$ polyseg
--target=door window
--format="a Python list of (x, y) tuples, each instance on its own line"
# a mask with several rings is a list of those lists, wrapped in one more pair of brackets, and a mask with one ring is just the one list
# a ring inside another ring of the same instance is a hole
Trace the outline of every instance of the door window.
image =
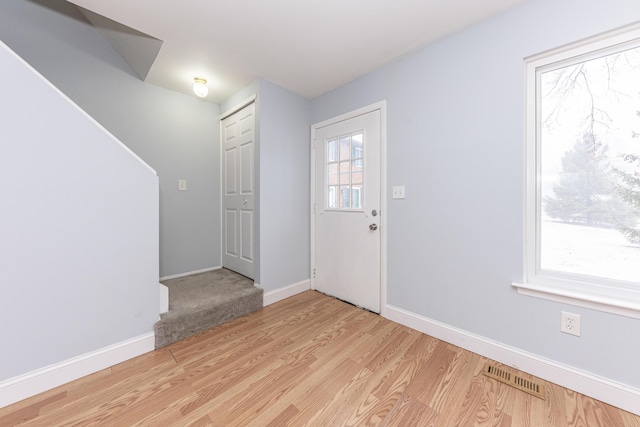
[(360, 132), (333, 138), (326, 141), (326, 177), (325, 205), (327, 209), (350, 210), (362, 211), (364, 188), (364, 133)]

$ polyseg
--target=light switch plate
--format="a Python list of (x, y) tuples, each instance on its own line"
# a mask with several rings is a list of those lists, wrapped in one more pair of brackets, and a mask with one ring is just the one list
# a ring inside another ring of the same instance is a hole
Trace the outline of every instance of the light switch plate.
[(395, 199), (404, 199), (405, 197), (405, 186), (393, 186), (392, 189), (392, 198)]
[(187, 189), (187, 184), (186, 180), (182, 180), (182, 179), (178, 181), (178, 190), (181, 191), (186, 191)]

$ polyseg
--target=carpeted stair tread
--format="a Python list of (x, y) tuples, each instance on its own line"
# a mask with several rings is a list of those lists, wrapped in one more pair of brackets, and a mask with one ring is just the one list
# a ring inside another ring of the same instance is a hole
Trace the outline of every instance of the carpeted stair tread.
[(156, 348), (161, 348), (175, 342), (189, 337), (210, 328), (258, 310), (263, 306), (263, 289), (256, 288), (252, 280), (226, 269), (219, 269), (212, 271), (164, 281), (162, 283), (169, 288), (169, 311), (161, 315), (161, 319), (155, 325), (155, 336)]

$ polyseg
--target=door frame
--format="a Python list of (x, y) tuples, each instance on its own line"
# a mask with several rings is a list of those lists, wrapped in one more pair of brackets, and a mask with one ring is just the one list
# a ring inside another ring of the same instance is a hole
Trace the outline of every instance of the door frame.
[(380, 101), (312, 125), (310, 135), (311, 152), (310, 167), (310, 288), (316, 290), (314, 273), (316, 245), (315, 238), (316, 226), (315, 222), (316, 178), (316, 164), (315, 137), (317, 129), (357, 117), (378, 110), (380, 110), (380, 222), (380, 315), (386, 318), (387, 294), (387, 138), (386, 115), (386, 100)]
[[(255, 129), (258, 125), (258, 116), (257, 93), (250, 96), (219, 115), (218, 117), (219, 129), (219, 159), (219, 202), (220, 224), (220, 268), (224, 268), (223, 262), (224, 240), (224, 221), (223, 214), (224, 180), (222, 163), (224, 160), (224, 155), (223, 132), (222, 121), (232, 115), (240, 111), (251, 104), (256, 104), (254, 115), (254, 167), (258, 164), (259, 138), (257, 130)], [(255, 191), (254, 200), (254, 221), (252, 225), (254, 235), (252, 251), (254, 258), (254, 269), (253, 276), (254, 284), (259, 285), (255, 282), (255, 278), (257, 273), (256, 268), (259, 258), (258, 248), (255, 243), (258, 219), (256, 213), (259, 210), (255, 207), (259, 200), (259, 188), (257, 185), (258, 176), (254, 176), (254, 187)]]

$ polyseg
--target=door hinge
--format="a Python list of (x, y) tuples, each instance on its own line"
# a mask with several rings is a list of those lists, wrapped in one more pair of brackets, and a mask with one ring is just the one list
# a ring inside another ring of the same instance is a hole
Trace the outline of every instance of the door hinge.
[(316, 276), (316, 268), (313, 268), (312, 278), (313, 277), (315, 280)]
[(312, 211), (314, 215), (315, 213), (316, 215), (316, 203), (313, 203)]

